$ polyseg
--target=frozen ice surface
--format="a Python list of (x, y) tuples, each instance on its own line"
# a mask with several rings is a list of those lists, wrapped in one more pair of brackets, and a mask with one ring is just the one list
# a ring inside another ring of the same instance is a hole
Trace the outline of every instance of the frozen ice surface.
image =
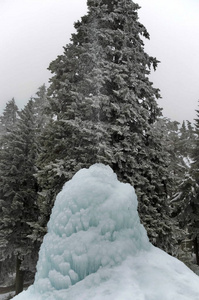
[(110, 167), (100, 164), (96, 164), (87, 169), (82, 169), (68, 182), (64, 186), (62, 190), (57, 196), (48, 226), (48, 230), (40, 250), (36, 276), (34, 284), (28, 290), (13, 298), (17, 300), (147, 300), (199, 300), (199, 278), (182, 263), (149, 243), (144, 227), (141, 225), (137, 211), (137, 200), (133, 187), (118, 181), (116, 176)]

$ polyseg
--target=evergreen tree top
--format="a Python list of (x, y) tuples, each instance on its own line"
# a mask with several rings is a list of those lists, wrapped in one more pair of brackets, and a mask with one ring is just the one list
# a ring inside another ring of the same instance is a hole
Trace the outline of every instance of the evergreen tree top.
[(18, 108), (15, 102), (15, 100), (13, 97), (11, 100), (6, 103), (6, 106), (3, 112), (2, 116), (0, 116), (0, 126), (2, 133), (6, 133), (8, 131), (12, 129), (17, 120)]
[[(54, 97), (50, 100), (54, 113), (63, 115), (64, 111), (71, 114), (70, 104), (73, 100), (74, 106), (85, 100), (93, 102), (99, 107), (96, 97), (100, 97), (108, 98), (113, 102), (110, 98), (118, 98), (126, 100), (128, 94), (131, 99), (136, 97), (138, 102), (144, 102), (142, 106), (142, 115), (145, 110), (152, 110), (148, 116), (152, 124), (155, 120), (155, 115), (161, 114), (161, 110), (154, 101), (154, 98), (160, 98), (159, 90), (154, 88), (148, 77), (152, 65), (155, 69), (158, 63), (157, 59), (150, 56), (144, 51), (144, 44), (140, 36), (149, 37), (145, 27), (138, 22), (137, 9), (140, 7), (130, 0), (125, 0), (111, 2), (107, 1), (88, 1), (88, 14), (75, 24), (77, 32), (72, 35), (71, 42), (64, 49), (64, 54), (59, 56), (50, 64), (49, 69), (54, 75), (50, 80), (51, 84), (49, 90), (49, 94)], [(74, 98), (79, 100), (75, 104)], [(60, 99), (56, 102), (52, 99)]]

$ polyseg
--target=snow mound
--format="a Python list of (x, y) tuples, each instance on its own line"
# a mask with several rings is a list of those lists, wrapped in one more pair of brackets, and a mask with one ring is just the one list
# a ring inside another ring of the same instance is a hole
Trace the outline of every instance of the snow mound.
[(87, 169), (82, 169), (72, 179), (64, 185), (63, 189), (57, 196), (48, 226), (48, 230), (40, 250), (36, 276), (34, 284), (28, 290), (13, 298), (17, 300), (131, 300), (194, 300), (199, 299), (199, 278), (182, 263), (160, 250), (154, 247), (149, 243), (145, 229), (140, 223), (137, 211), (137, 199), (133, 187), (118, 181), (116, 176), (110, 167), (100, 164), (96, 164)]

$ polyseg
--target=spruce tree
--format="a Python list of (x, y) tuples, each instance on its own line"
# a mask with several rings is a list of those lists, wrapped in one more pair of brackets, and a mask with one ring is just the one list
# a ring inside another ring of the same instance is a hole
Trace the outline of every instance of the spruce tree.
[[(18, 117), (18, 108), (15, 102), (14, 98), (11, 99), (13, 100), (8, 101), (2, 114), (0, 117), (0, 150), (6, 147), (7, 147), (7, 142), (5, 136), (8, 136), (16, 124)], [(0, 278), (1, 284), (3, 284), (9, 280), (9, 276), (15, 271), (15, 260), (13, 256), (12, 255), (5, 258), (7, 259), (0, 260)], [(2, 203), (2, 191), (0, 188), (0, 211), (1, 213)], [(0, 185), (2, 181), (1, 173), (1, 169), (0, 171)], [(2, 243), (1, 238), (0, 236), (0, 244)]]
[(177, 242), (176, 252), (176, 256), (184, 262), (190, 266), (191, 251), (188, 252), (185, 248), (186, 254), (182, 245), (183, 241), (188, 239), (187, 228), (185, 225), (186, 223), (184, 219), (185, 215), (185, 202), (188, 201), (191, 195), (191, 179), (190, 174), (191, 150), (193, 146), (194, 142), (193, 129), (190, 122), (183, 121), (182, 125), (175, 121), (172, 121), (166, 118), (158, 120), (159, 127), (163, 128), (164, 134), (162, 140), (165, 149), (167, 153), (166, 157), (168, 164), (168, 170), (171, 176), (168, 191), (168, 196), (173, 226), (173, 230), (175, 238)]
[(45, 84), (43, 84), (43, 85), (39, 87), (35, 97), (33, 97), (34, 107), (34, 112), (36, 120), (38, 131), (41, 132), (45, 126), (48, 121), (47, 111), (48, 111), (47, 91)]
[[(178, 188), (171, 201), (171, 203), (173, 206), (173, 212), (174, 216), (178, 221), (180, 226), (184, 231), (184, 239), (190, 239), (194, 247), (194, 251), (196, 258), (196, 262), (199, 266), (199, 221), (198, 223), (199, 207), (198, 201), (199, 195), (199, 174), (198, 170), (199, 166), (198, 154), (199, 140), (199, 111), (197, 111), (197, 118), (195, 121), (195, 132), (190, 122), (187, 121), (187, 126), (182, 126), (181, 130), (180, 143), (180, 149), (184, 159), (185, 165), (183, 176), (181, 174), (181, 180), (178, 180)], [(189, 266), (193, 266), (192, 251), (191, 247), (189, 251), (190, 253), (189, 257), (186, 262)]]
[(172, 199), (176, 196), (174, 195), (179, 192), (178, 188), (180, 183), (181, 183), (188, 168), (188, 167), (185, 162), (187, 158), (188, 160), (187, 154), (188, 156), (187, 148), (183, 145), (187, 144), (185, 142), (187, 138), (187, 130), (185, 124), (185, 122), (183, 122), (181, 127), (180, 128), (180, 123), (176, 121), (172, 121), (168, 119), (164, 118), (165, 136), (163, 141), (165, 149), (168, 154), (168, 169), (172, 179), (172, 182), (170, 188), (169, 194), (169, 198)]
[(31, 264), (37, 256), (37, 251), (36, 244), (34, 245), (28, 237), (32, 232), (29, 222), (36, 221), (38, 215), (37, 206), (37, 190), (38, 188), (36, 179), (34, 175), (36, 172), (35, 161), (38, 153), (37, 148), (37, 141), (35, 131), (34, 103), (31, 99), (27, 105), (19, 114), (19, 118), (14, 127), (9, 133), (2, 138), (4, 145), (0, 150), (0, 194), (1, 198), (0, 221), (0, 251), (1, 255), (0, 259), (3, 260), (9, 257), (16, 256), (16, 293), (19, 293), (23, 288), (23, 270), (29, 268)]
[(2, 115), (0, 117), (0, 136), (7, 133), (7, 132), (13, 128), (17, 120), (18, 107), (17, 106), (13, 97), (12, 100), (11, 100), (7, 103)]
[(42, 151), (38, 161), (40, 183), (43, 189), (41, 195), (43, 224), (46, 223), (56, 194), (61, 188), (64, 182), (70, 179), (73, 174), (82, 167), (87, 167), (94, 163), (99, 162), (110, 165), (117, 174), (120, 180), (134, 184), (139, 200), (139, 210), (141, 218), (152, 241), (157, 245), (168, 250), (169, 246), (170, 227), (168, 217), (167, 202), (167, 184), (168, 176), (161, 139), (154, 129), (154, 124), (161, 111), (156, 101), (159, 96), (159, 91), (153, 87), (148, 77), (151, 67), (156, 68), (158, 61), (145, 52), (142, 38), (150, 38), (147, 30), (138, 20), (137, 10), (139, 6), (130, 0), (87, 0), (88, 12), (75, 26), (77, 32), (72, 35), (71, 42), (64, 49), (64, 53), (51, 63), (49, 68), (53, 75), (49, 92), (49, 99), (52, 118), (43, 135), (42, 146)]
[(187, 206), (186, 207), (187, 214), (185, 218), (192, 241), (193, 239), (195, 253), (196, 255), (196, 262), (198, 266), (199, 264), (199, 110), (196, 110), (197, 116), (195, 120), (195, 140), (194, 147), (192, 153), (192, 157), (193, 161), (191, 165), (190, 176), (192, 185), (191, 183), (190, 194), (191, 194), (190, 199), (185, 199), (188, 200), (190, 201), (186, 201)]

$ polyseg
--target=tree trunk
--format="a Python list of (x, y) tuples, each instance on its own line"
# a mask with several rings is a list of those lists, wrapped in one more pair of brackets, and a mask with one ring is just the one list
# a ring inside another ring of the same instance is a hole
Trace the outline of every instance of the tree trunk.
[(194, 240), (194, 249), (196, 256), (196, 264), (199, 265), (199, 250), (197, 236)]
[(22, 292), (23, 291), (24, 275), (24, 271), (20, 269), (22, 261), (17, 255), (16, 262), (16, 271), (15, 288), (15, 295), (16, 295)]

